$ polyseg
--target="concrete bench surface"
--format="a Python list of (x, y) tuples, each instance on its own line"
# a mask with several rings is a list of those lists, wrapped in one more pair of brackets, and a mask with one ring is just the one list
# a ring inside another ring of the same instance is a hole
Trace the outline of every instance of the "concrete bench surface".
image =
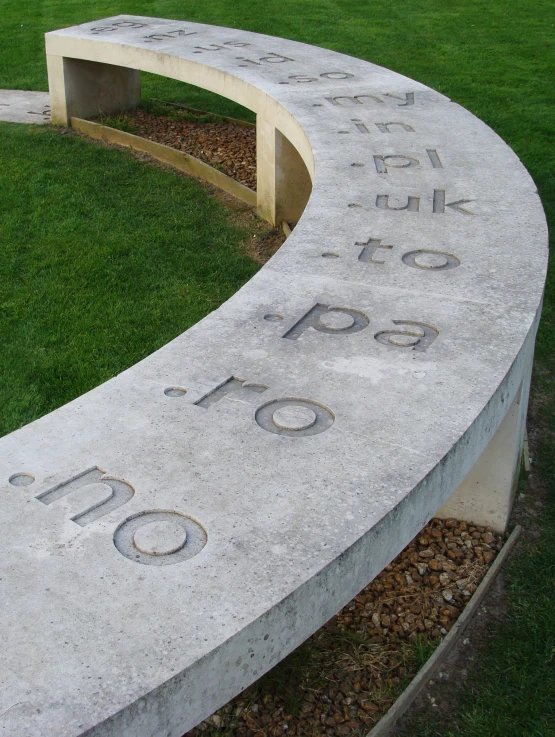
[(46, 34), (53, 122), (136, 102), (139, 69), (182, 80), (232, 98), (258, 113), (258, 210), (270, 220), (293, 218), (312, 180), (312, 194), (300, 222), (279, 252), (229, 301), (155, 354), (73, 402), (0, 440), (1, 532), (5, 545), (0, 586), (2, 602), (1, 733), (10, 736), (178, 737), (269, 669), (337, 612), (395, 556), (434, 514), (453, 515), (505, 528), (524, 424), (533, 349), (546, 270), (546, 224), (535, 186), (516, 156), (498, 136), (470, 113), (424, 85), (364, 61), (284, 39), (181, 21), (120, 16)]

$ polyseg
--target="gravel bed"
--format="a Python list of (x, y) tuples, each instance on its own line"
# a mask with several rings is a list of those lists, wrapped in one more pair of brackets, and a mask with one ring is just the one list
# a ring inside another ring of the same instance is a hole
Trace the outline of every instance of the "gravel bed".
[(286, 735), (342, 735), (350, 737), (366, 735), (391, 705), (456, 621), (502, 546), (505, 538), (487, 528), (452, 519), (444, 521), (433, 519), (417, 536), (376, 578), (320, 630), (261, 679), (188, 733), (186, 737), (228, 736), (239, 737), (274, 737)]
[(256, 129), (216, 119), (208, 122), (201, 117), (188, 114), (184, 110), (180, 117), (178, 110), (171, 110), (171, 117), (139, 108), (123, 116), (130, 130), (135, 134), (187, 153), (213, 166), (251, 189), (256, 190)]

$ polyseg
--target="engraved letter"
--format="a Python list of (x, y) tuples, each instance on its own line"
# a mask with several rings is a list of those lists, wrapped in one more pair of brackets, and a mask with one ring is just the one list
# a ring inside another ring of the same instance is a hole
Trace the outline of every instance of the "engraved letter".
[(304, 75), (293, 75), (288, 77), (289, 79), (293, 80), (298, 83), (308, 83), (317, 82), (318, 80), (317, 78), (311, 77)]
[(255, 414), (255, 420), (259, 426), (269, 432), (283, 436), (292, 437), (305, 437), (321, 433), (330, 428), (334, 421), (335, 417), (332, 411), (324, 405), (310, 400), (295, 398), (286, 398), (278, 400), (273, 400), (258, 408)]
[(433, 168), (443, 168), (443, 165), (436, 150), (429, 150), (428, 148), (427, 153), (428, 155)]
[(460, 206), (473, 201), (464, 199), (458, 200), (451, 203), (446, 203), (445, 200), (446, 199), (445, 190), (434, 190), (433, 201), (433, 213), (445, 213), (445, 208), (449, 207), (463, 214), (471, 215), (475, 215), (475, 213)]
[(403, 320), (393, 320), (394, 325), (402, 325), (411, 326), (410, 330), (392, 330), (380, 331), (374, 336), (377, 341), (386, 345), (406, 349), (422, 352), (426, 351), (439, 334), (437, 329), (429, 325), (418, 322)]
[(355, 76), (353, 74), (342, 72), (331, 72), (327, 73), (323, 73), (319, 76), (326, 79), (339, 80), (350, 78), (352, 78)]
[(453, 269), (459, 266), (461, 262), (457, 257), (450, 253), (424, 249), (421, 249), (405, 253), (402, 257), (402, 260), (405, 265), (415, 268), (426, 270), (448, 270)]
[(242, 395), (246, 392), (262, 393), (269, 388), (264, 385), (251, 383), (239, 378), (231, 377), (193, 403), (199, 407), (208, 408), (232, 392), (238, 394)]
[(187, 31), (183, 29), (180, 29), (176, 30), (168, 31), (168, 34), (170, 37), (175, 36), (183, 36), (196, 35), (197, 32)]
[(278, 54), (272, 53), (267, 56), (260, 58), (260, 61), (264, 61), (270, 63), (280, 63), (288, 61), (295, 61), (292, 59)]
[(414, 105), (414, 93), (408, 92), (410, 93), (405, 93), (405, 97), (401, 97), (401, 96), (389, 93), (385, 93), (385, 96), (391, 97), (397, 99), (406, 100), (398, 106), (409, 106)]
[(133, 22), (135, 21), (121, 21), (123, 22), (118, 22), (113, 24), (114, 26), (124, 28), (128, 27), (131, 28), (137, 28), (146, 27), (148, 24)]
[(207, 536), (205, 529), (195, 520), (187, 515), (173, 510), (149, 510), (133, 515), (125, 520), (117, 527), (113, 538), (116, 549), (124, 556), (134, 562), (146, 565), (159, 566), (171, 565), (185, 561), (198, 554), (206, 544)]
[(117, 29), (113, 26), (105, 26), (101, 27), (96, 27), (92, 28), (90, 32), (91, 32), (92, 35), (97, 35), (104, 32), (109, 32), (114, 31)]
[[(388, 167), (393, 168), (406, 168), (420, 164), (419, 160), (412, 157), (401, 155), (394, 155), (378, 156), (374, 155), (374, 161), (377, 172), (387, 174), (388, 172)], [(395, 163), (396, 160), (400, 162), (406, 162), (404, 163)]]
[(128, 502), (134, 496), (134, 489), (128, 482), (106, 474), (101, 468), (95, 466), (39, 495), (35, 498), (44, 504), (49, 505), (70, 494), (93, 484), (103, 484), (111, 490), (108, 496), (70, 519), (82, 527), (93, 522)]
[(165, 34), (160, 33), (156, 34), (152, 34), (144, 37), (145, 43), (152, 43), (152, 40), (160, 41), (166, 38), (172, 39), (176, 36), (183, 36), (196, 35), (197, 32), (189, 31), (182, 29), (177, 30), (169, 31)]
[(215, 44), (211, 44), (207, 46), (196, 46), (193, 48), (198, 49), (204, 51), (211, 51), (226, 50), (226, 47), (224, 46), (219, 45)]
[(363, 247), (357, 259), (362, 262), (369, 263), (384, 264), (384, 260), (378, 260), (373, 257), (378, 249), (390, 250), (394, 247), (391, 245), (381, 245), (381, 239), (377, 239), (369, 238), (367, 242), (356, 242), (355, 245)]
[(401, 126), (405, 131), (410, 132), (415, 132), (413, 127), (407, 124), (400, 122), (392, 122), (388, 123), (376, 123), (376, 125), (380, 131), (380, 132), (385, 133), (392, 133), (389, 129), (390, 126)]
[(369, 134), (370, 132), (365, 124), (359, 119), (351, 119), (353, 123), (354, 122), (357, 129), (360, 133), (365, 134)]
[(390, 195), (377, 195), (376, 200), (376, 207), (380, 209), (395, 210), (406, 210), (410, 212), (419, 212), (419, 205), (420, 197), (408, 196), (406, 205), (401, 207), (390, 207), (389, 203), (389, 199)]
[[(366, 328), (369, 323), (369, 318), (362, 312), (346, 308), (339, 308), (317, 303), (291, 328), (281, 337), (293, 340), (298, 339), (304, 332), (310, 328), (326, 334), (350, 334), (358, 332)], [(335, 326), (334, 322), (339, 322)]]
[(362, 98), (371, 99), (379, 103), (383, 103), (384, 101), (378, 97), (373, 95), (359, 95), (354, 97), (344, 96), (338, 96), (336, 97), (324, 98), (328, 101), (333, 105), (338, 106), (342, 106), (343, 103), (339, 102), (341, 100), (351, 101), (351, 104), (359, 104), (363, 105)]

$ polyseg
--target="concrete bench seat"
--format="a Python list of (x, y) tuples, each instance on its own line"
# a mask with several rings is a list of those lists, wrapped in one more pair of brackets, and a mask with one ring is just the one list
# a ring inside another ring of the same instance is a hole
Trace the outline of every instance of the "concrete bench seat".
[(493, 131), (457, 104), (421, 84), (370, 63), (324, 49), (234, 29), (142, 17), (120, 16), (46, 34), (52, 122), (127, 108), (139, 101), (139, 70), (189, 82), (239, 102), (257, 113), (258, 211), (271, 222), (299, 221), (291, 236), (265, 267), (224, 305), (150, 357), (78, 399), (0, 440), (1, 530), (6, 547), (1, 576), (3, 652), (0, 682), (0, 732), (11, 737), (178, 737), (255, 680), (319, 628), (377, 574), (434, 515), (460, 517), (501, 530), (506, 527), (520, 461), (535, 336), (540, 313), (547, 258), (546, 223), (534, 183), (514, 153)]

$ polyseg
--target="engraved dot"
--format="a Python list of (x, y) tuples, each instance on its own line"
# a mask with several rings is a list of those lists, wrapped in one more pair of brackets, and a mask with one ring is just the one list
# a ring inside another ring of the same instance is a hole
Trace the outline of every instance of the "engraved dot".
[(429, 268), (431, 269), (443, 267), (448, 264), (448, 260), (443, 254), (435, 254), (426, 252), (415, 255), (414, 263), (422, 268)]
[(133, 544), (139, 552), (150, 555), (169, 555), (179, 551), (185, 546), (187, 539), (187, 534), (183, 526), (172, 521), (166, 520), (161, 521), (154, 521), (141, 527), (134, 533), (133, 540)]
[(273, 313), (269, 313), (264, 316), (264, 320), (271, 322), (277, 322), (283, 320), (283, 316), (281, 314)]
[(305, 430), (313, 426), (316, 422), (317, 418), (315, 412), (309, 408), (296, 405), (285, 407), (278, 409), (273, 413), (272, 420), (275, 426), (284, 430), (294, 430), (296, 431)]
[(351, 166), (354, 167), (363, 167), (366, 165), (363, 163), (352, 163)]
[(391, 335), (389, 338), (389, 342), (394, 345), (402, 347), (409, 347), (417, 344), (421, 338), (421, 335), (420, 337), (408, 335), (400, 335)]
[(338, 331), (346, 329), (352, 326), (355, 322), (353, 316), (345, 312), (335, 310), (333, 311), (330, 310), (320, 316), (319, 321), (327, 328), (333, 330), (338, 330)]
[(19, 473), (12, 475), (9, 479), (9, 483), (14, 486), (19, 487), (25, 487), (31, 485), (35, 481), (35, 477), (28, 473)]
[(335, 72), (337, 73), (324, 73), (320, 75), (322, 77), (327, 79), (336, 80), (340, 80), (349, 78), (353, 77), (353, 75), (349, 73)]
[(332, 252), (326, 252), (321, 254), (323, 258), (330, 258), (334, 259), (336, 258), (340, 258), (340, 255), (336, 253)]
[(178, 386), (173, 386), (165, 389), (164, 394), (169, 397), (179, 397), (183, 396), (188, 392), (185, 388)]
[(426, 372), (424, 371), (414, 371), (413, 374), (414, 378), (421, 379), (419, 378), (423, 378), (426, 376)]

